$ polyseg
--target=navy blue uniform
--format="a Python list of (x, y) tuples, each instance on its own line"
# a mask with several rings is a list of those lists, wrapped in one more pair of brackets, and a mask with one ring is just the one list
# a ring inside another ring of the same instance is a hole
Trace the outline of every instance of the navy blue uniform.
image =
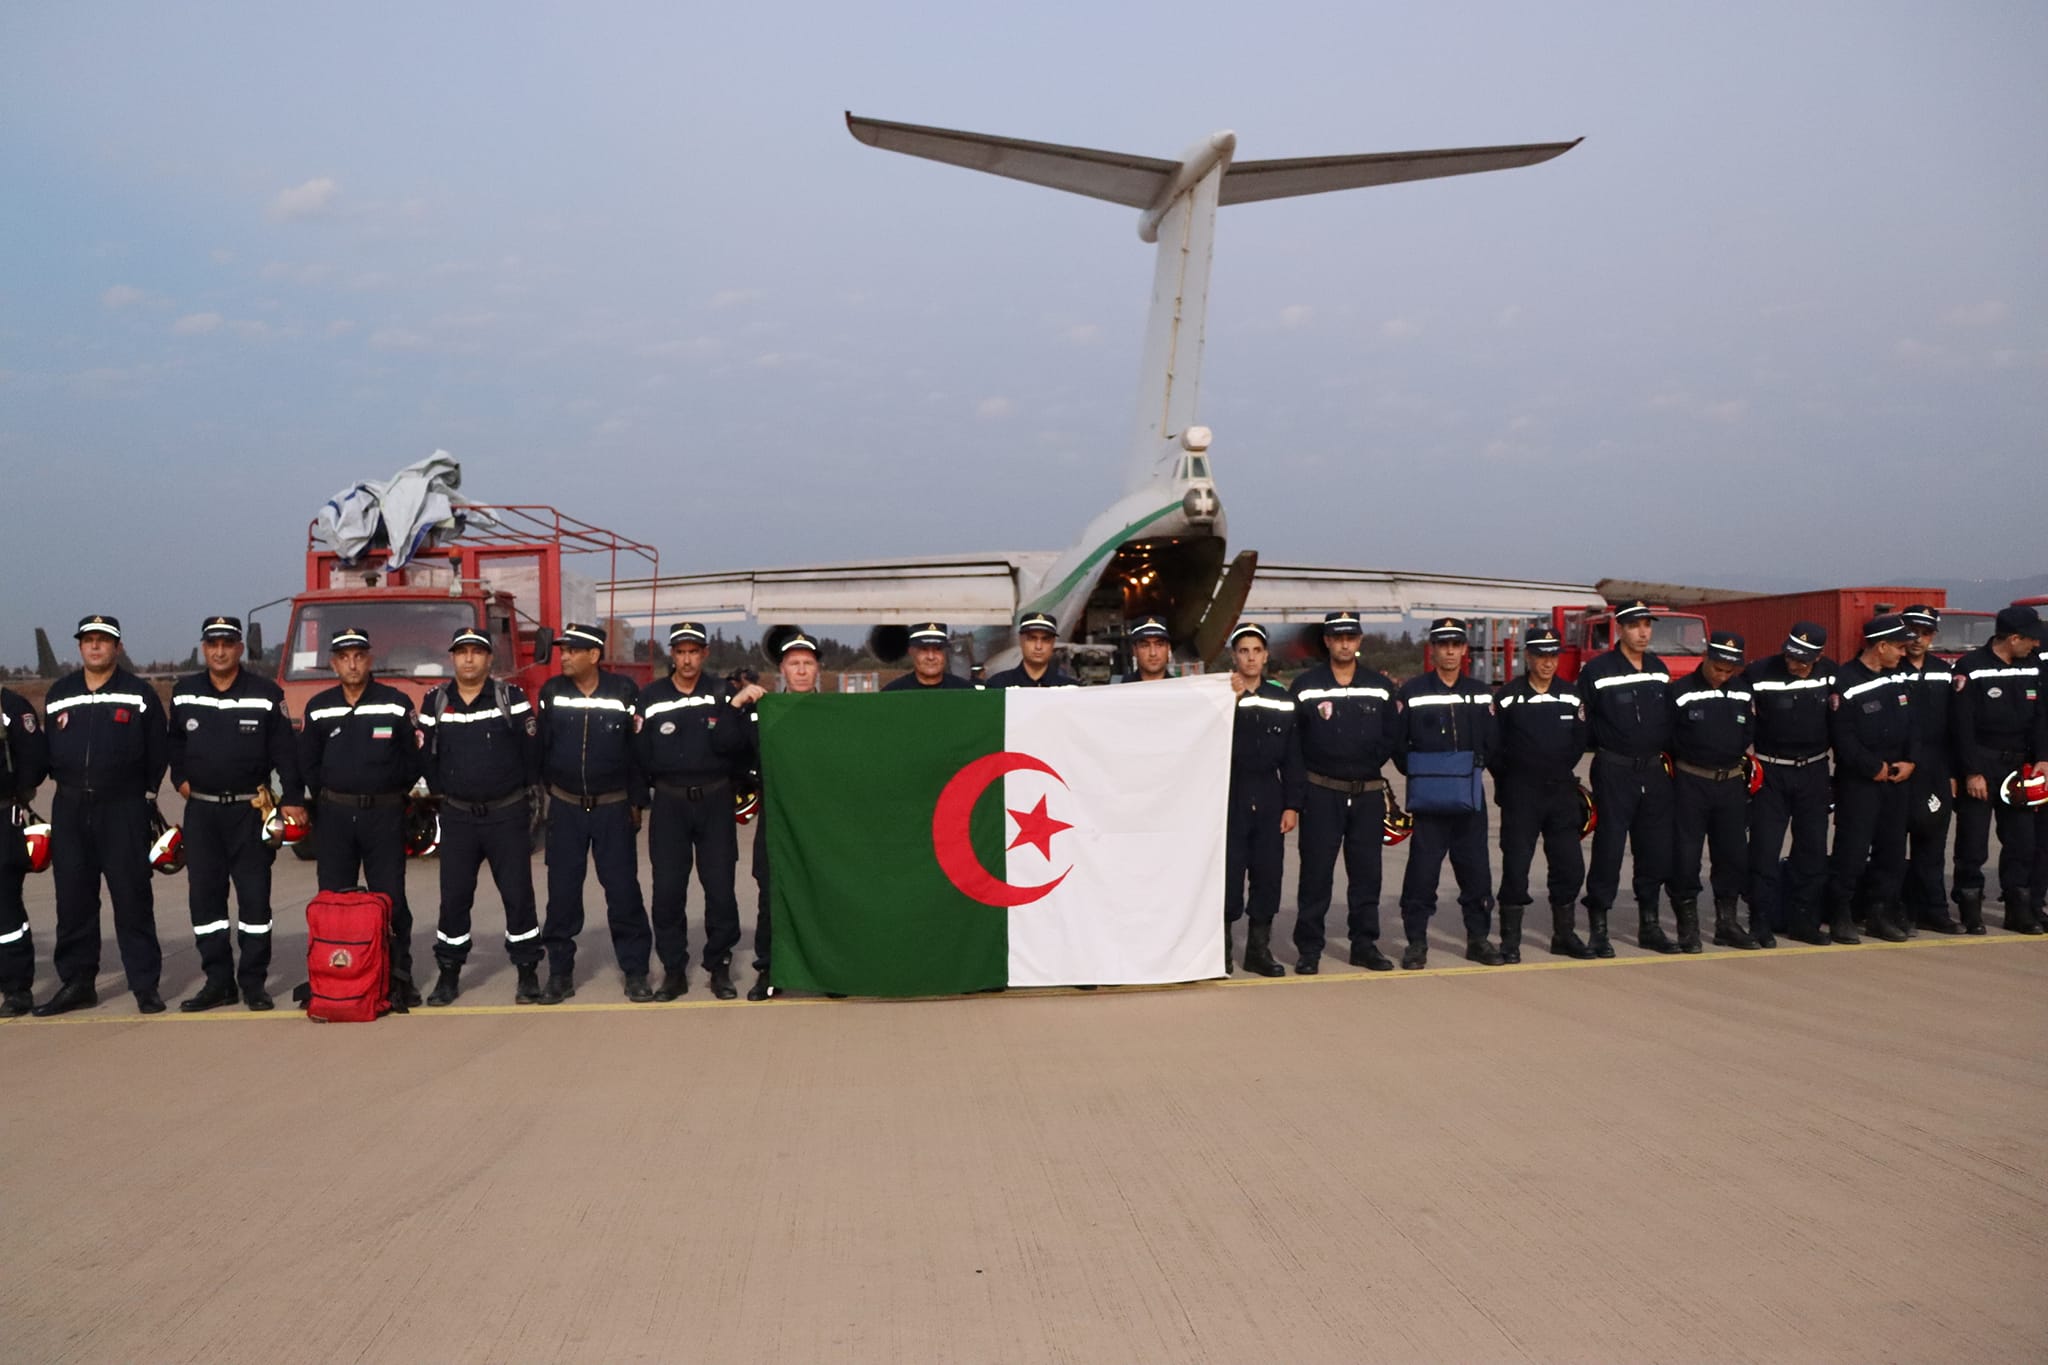
[(1348, 683), (1340, 683), (1327, 662), (1298, 675), (1291, 688), (1306, 780), (1298, 833), (1299, 879), (1294, 941), (1301, 960), (1318, 961), (1326, 944), (1324, 924), (1331, 899), (1337, 853), (1343, 852), (1347, 878), (1347, 928), (1354, 952), (1378, 939), (1384, 822), (1389, 810), (1383, 769), (1396, 750), (1398, 714), (1394, 704), (1394, 684), (1384, 675), (1358, 662)]
[[(1491, 930), (1492, 906), (1486, 811), (1482, 802), (1478, 810), (1464, 813), (1416, 812), (1400, 902), (1404, 930), (1410, 943), (1424, 942), (1436, 905), (1442, 863), (1448, 853), (1459, 890), (1459, 902), (1468, 941), (1485, 939)], [(1433, 670), (1410, 679), (1396, 692), (1396, 764), (1404, 774), (1409, 771), (1408, 754), (1464, 752), (1474, 755), (1475, 769), (1485, 767), (1493, 747), (1494, 709), (1490, 689), (1466, 674), (1447, 686)]]
[(1911, 704), (1916, 685), (1895, 672), (1880, 675), (1856, 659), (1839, 668), (1830, 692), (1831, 729), (1836, 761), (1836, 828), (1830, 868), (1829, 899), (1831, 922), (1839, 935), (1849, 923), (1857, 886), (1868, 865), (1875, 908), (1887, 908), (1897, 901), (1905, 864), (1909, 784), (1874, 780), (1890, 764), (1911, 760), (1915, 740)]
[(1590, 744), (1594, 751), (1590, 782), (1598, 813), (1584, 904), (1597, 915), (1610, 911), (1618, 892), (1625, 844), (1633, 860), (1633, 891), (1643, 921), (1654, 922), (1659, 893), (1669, 876), (1674, 814), (1671, 784), (1662, 764), (1670, 733), (1670, 675), (1660, 657), (1646, 650), (1641, 667), (1632, 666), (1618, 647), (1587, 663), (1576, 684), (1587, 705)]
[(1294, 703), (1285, 686), (1266, 678), (1236, 699), (1226, 831), (1225, 923), (1231, 923), (1247, 913), (1254, 924), (1270, 924), (1277, 912), (1282, 884), (1284, 843), (1280, 820), (1286, 810), (1301, 810), (1305, 783)]
[[(273, 847), (263, 843), (263, 815), (252, 802), (260, 790), (271, 790), (278, 805), (297, 806), (305, 803), (295, 740), (280, 686), (243, 668), (225, 690), (217, 687), (206, 671), (179, 679), (171, 695), (168, 739), (170, 780), (174, 787), (189, 788), (182, 825), (189, 908), (196, 947), (208, 982), (223, 984), (233, 977), (244, 993), (263, 993), (271, 959)], [(229, 885), (237, 901), (235, 946), (241, 951), (238, 973), (230, 944)]]
[(30, 991), (34, 980), (34, 946), (22, 894), (29, 866), (17, 814), (23, 817), (37, 787), (48, 776), (48, 749), (41, 722), (27, 699), (0, 687), (0, 813), (8, 817), (0, 820), (0, 996)]
[(693, 861), (705, 901), (703, 966), (708, 970), (726, 965), (740, 936), (736, 891), (737, 841), (731, 772), (748, 750), (751, 726), (745, 714), (730, 704), (734, 689), (725, 682), (700, 675), (692, 692), (682, 692), (671, 675), (658, 678), (640, 691), (639, 762), (653, 785), (649, 846), (653, 882), (652, 923), (655, 950), (667, 972), (682, 972), (688, 963), (686, 901)]
[(922, 683), (914, 672), (904, 674), (879, 689), (885, 692), (929, 690), (980, 690), (981, 686), (948, 670), (936, 683), (928, 684)]
[(117, 944), (131, 992), (155, 992), (160, 984), (161, 950), (156, 936), (149, 856), (149, 805), (169, 763), (164, 707), (149, 684), (118, 666), (97, 690), (89, 689), (82, 669), (54, 682), (45, 699), (50, 770), (57, 785), (51, 816), (57, 923), (54, 965), (61, 983), (92, 982), (101, 966), (100, 883), (103, 876), (113, 907)]
[(1500, 846), (1503, 860), (1497, 900), (1503, 909), (1521, 910), (1531, 903), (1527, 879), (1539, 837), (1543, 844), (1547, 867), (1547, 889), (1554, 920), (1561, 930), (1569, 930), (1585, 869), (1579, 841), (1582, 819), (1575, 770), (1588, 745), (1584, 705), (1574, 686), (1554, 677), (1547, 692), (1538, 692), (1526, 676), (1513, 680), (1496, 698), (1496, 742), (1488, 762), (1501, 812)]
[(628, 978), (647, 975), (652, 934), (638, 879), (634, 811), (647, 805), (646, 782), (635, 753), (634, 738), (639, 725), (638, 688), (625, 676), (599, 670), (593, 691), (587, 695), (565, 677), (552, 677), (541, 688), (538, 704), (543, 773), (551, 793), (546, 844), (548, 902), (542, 936), (552, 976), (571, 978), (584, 915), (582, 893), (587, 862), (593, 862), (606, 899), (608, 923), (618, 965)]
[(440, 966), (460, 969), (468, 960), (472, 938), (472, 911), (480, 867), (488, 863), (505, 911), (505, 947), (514, 966), (536, 965), (542, 956), (531, 868), (532, 825), (529, 789), (539, 783), (538, 718), (520, 687), (488, 679), (473, 700), (465, 701), (453, 680), (428, 695), (417, 718), (425, 739), (424, 766), (429, 787), (440, 797), (439, 910), (433, 955)]
[(1715, 901), (1733, 901), (1744, 892), (1748, 871), (1747, 827), (1749, 797), (1743, 760), (1753, 741), (1753, 694), (1736, 675), (1720, 687), (1711, 686), (1702, 670), (1679, 682), (1672, 690), (1672, 738), (1675, 844), (1670, 890), (1674, 900), (1696, 900), (1702, 888), (1701, 871), (1704, 852), (1710, 847), (1712, 891)]
[(392, 899), (392, 975), (410, 982), (412, 915), (405, 889), (404, 805), (407, 793), (421, 775), (420, 734), (415, 724), (413, 705), (406, 694), (371, 677), (353, 704), (340, 685), (320, 692), (309, 701), (300, 736), (300, 759), (305, 782), (313, 797), (317, 879), (321, 890), (350, 890), (360, 884)]
[[(2030, 901), (2036, 924), (2044, 924), (2042, 914), (2044, 902), (2048, 902), (2048, 806), (2034, 810), (2034, 853), (2030, 881)], [(2048, 698), (2037, 698), (2036, 717), (2036, 736), (2033, 751), (2036, 761), (2048, 761)], [(2036, 665), (2043, 683), (2048, 685), (2048, 647), (2044, 647), (2036, 656)]]
[(1055, 688), (1080, 686), (1079, 680), (1050, 664), (1043, 675), (1036, 679), (1032, 678), (1022, 664), (988, 676), (985, 680), (985, 687), (989, 689), (1000, 689), (1017, 687)]
[(1955, 772), (1950, 750), (1949, 714), (1954, 672), (1939, 656), (1929, 653), (1917, 669), (1910, 660), (1902, 661), (1898, 674), (1913, 686), (1912, 716), (1915, 729), (1911, 756), (1916, 768), (1908, 784), (1908, 865), (1899, 900), (1911, 918), (1925, 924), (1947, 920), (1946, 859), (1949, 832), (1955, 801)]
[[(1756, 756), (1763, 769), (1763, 784), (1751, 800), (1749, 811), (1749, 896), (1752, 932), (1762, 937), (1788, 925), (1808, 933), (1820, 918), (1828, 874), (1828, 839), (1833, 790), (1831, 778), (1828, 699), (1837, 667), (1832, 659), (1817, 657), (1807, 677), (1795, 677), (1782, 653), (1751, 664), (1739, 678), (1753, 693)], [(1789, 828), (1792, 842), (1781, 887), (1780, 862)]]
[(2000, 892), (2009, 917), (2026, 912), (2034, 851), (2035, 811), (2000, 801), (1999, 789), (2008, 775), (2039, 756), (2041, 664), (2031, 656), (2008, 663), (1987, 646), (1971, 651), (1955, 664), (1950, 713), (1953, 754), (1959, 781), (1981, 776), (1988, 787), (1988, 800), (1971, 799), (1966, 792), (1957, 798), (1953, 893), (1959, 903), (1966, 892), (1982, 898), (1986, 885), (1984, 868), (1989, 856), (1989, 834), (1995, 819), (2001, 847), (1998, 863)]

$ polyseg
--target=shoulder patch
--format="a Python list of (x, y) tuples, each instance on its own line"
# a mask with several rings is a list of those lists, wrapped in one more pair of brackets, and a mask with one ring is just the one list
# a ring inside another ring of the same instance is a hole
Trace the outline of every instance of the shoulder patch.
[(1967, 688), (1969, 677), (1967, 673), (1959, 671), (1953, 677), (1953, 689), (1959, 693)]

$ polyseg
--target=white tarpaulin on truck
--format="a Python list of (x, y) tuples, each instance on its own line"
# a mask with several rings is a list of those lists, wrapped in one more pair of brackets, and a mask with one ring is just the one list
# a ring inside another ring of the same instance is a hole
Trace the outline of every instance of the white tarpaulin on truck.
[(457, 494), (461, 478), (460, 465), (446, 451), (437, 450), (429, 457), (403, 469), (386, 482), (360, 482), (338, 493), (322, 507), (315, 520), (315, 532), (322, 544), (352, 563), (368, 549), (390, 546), (389, 568), (403, 568), (420, 550), (458, 538), (469, 519), (488, 520)]

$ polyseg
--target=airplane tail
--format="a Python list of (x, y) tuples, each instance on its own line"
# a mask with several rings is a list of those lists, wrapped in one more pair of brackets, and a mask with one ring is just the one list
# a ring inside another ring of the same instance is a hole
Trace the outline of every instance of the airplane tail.
[(1236, 135), (1225, 130), (1200, 141), (1177, 161), (864, 118), (846, 113), (850, 134), (867, 145), (1137, 208), (1140, 239), (1159, 246), (1136, 425), (1127, 471), (1127, 492), (1171, 479), (1181, 453), (1178, 438), (1195, 420), (1215, 210), (1220, 206), (1535, 165), (1572, 149), (1579, 141), (1239, 162), (1232, 164)]
[(62, 670), (58, 662), (45, 628), (37, 627), (35, 633), (37, 656), (37, 675), (42, 678), (54, 679), (62, 675)]

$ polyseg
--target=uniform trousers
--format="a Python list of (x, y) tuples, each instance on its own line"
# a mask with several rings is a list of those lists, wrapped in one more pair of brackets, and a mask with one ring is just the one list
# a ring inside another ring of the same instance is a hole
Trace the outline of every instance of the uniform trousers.
[(1843, 775), (1836, 782), (1836, 821), (1828, 890), (1830, 922), (1838, 929), (1847, 924), (1859, 884), (1867, 866), (1870, 873), (1869, 892), (1873, 906), (1889, 906), (1898, 900), (1906, 862), (1906, 842), (1909, 813), (1907, 783), (1884, 783)]
[(130, 991), (156, 990), (160, 984), (162, 956), (156, 933), (149, 850), (151, 840), (148, 802), (140, 795), (116, 797), (98, 796), (58, 788), (52, 807), (52, 865), (57, 915), (54, 967), (61, 983), (92, 982), (99, 972), (102, 945), (100, 884), (103, 877), (112, 903), (117, 944)]
[(317, 880), (322, 891), (349, 891), (360, 885), (389, 897), (392, 903), (391, 926), (392, 975), (410, 981), (412, 964), (411, 936), (413, 920), (405, 892), (404, 806), (396, 797), (377, 798), (383, 803), (366, 806), (322, 796), (314, 824)]
[(584, 925), (583, 890), (587, 863), (593, 863), (606, 900), (608, 926), (618, 966), (627, 977), (647, 975), (652, 941), (649, 920), (639, 884), (636, 834), (627, 800), (589, 807), (552, 796), (546, 838), (548, 900), (542, 936), (552, 975), (569, 976), (573, 971), (578, 937)]
[[(1824, 758), (1801, 767), (1764, 763), (1764, 782), (1749, 804), (1749, 860), (1748, 897), (1756, 922), (1780, 931), (1803, 917), (1817, 921), (1828, 878), (1829, 809), (1833, 799), (1828, 760)], [(1780, 861), (1789, 827), (1792, 846), (1781, 885)]]
[(1621, 863), (1625, 848), (1631, 857), (1633, 892), (1641, 914), (1656, 914), (1659, 893), (1669, 877), (1674, 828), (1672, 785), (1658, 754), (1635, 760), (1612, 759), (1597, 753), (1591, 766), (1591, 789), (1598, 811), (1584, 901), (1586, 908), (1603, 913), (1611, 909), (1619, 889)]
[(1326, 942), (1324, 923), (1332, 896), (1336, 858), (1342, 848), (1347, 879), (1347, 930), (1354, 950), (1362, 943), (1376, 942), (1380, 934), (1379, 901), (1381, 889), (1386, 794), (1383, 789), (1352, 795), (1309, 784), (1298, 826), (1299, 879), (1294, 943), (1301, 958), (1320, 957)]
[(6, 840), (6, 847), (0, 847), (0, 994), (11, 994), (31, 990), (34, 976), (34, 943), (25, 908), (24, 887), (28, 871), (27, 858), (19, 831), (10, 824), (0, 824), (0, 840)]
[[(738, 854), (731, 785), (724, 780), (677, 792), (657, 785), (650, 819), (649, 852), (652, 869), (652, 923), (655, 951), (665, 968), (674, 972), (688, 965), (686, 896), (693, 865), (704, 896), (705, 945), (701, 961), (707, 969), (727, 963), (741, 935), (735, 885)], [(689, 789), (701, 793), (692, 799)]]
[(1584, 883), (1584, 862), (1581, 846), (1582, 813), (1575, 780), (1569, 778), (1546, 780), (1509, 777), (1496, 783), (1496, 798), (1501, 811), (1499, 840), (1503, 859), (1497, 902), (1504, 908), (1524, 908), (1532, 902), (1527, 881), (1539, 838), (1546, 858), (1548, 900), (1553, 907), (1570, 907)]
[(1229, 786), (1226, 831), (1226, 875), (1224, 891), (1224, 916), (1226, 924), (1234, 922), (1247, 913), (1254, 924), (1270, 924), (1277, 914), (1283, 875), (1284, 837), (1280, 829), (1284, 798), (1281, 780), (1271, 773), (1245, 776), (1233, 775)]
[(1461, 813), (1416, 813), (1401, 892), (1400, 908), (1404, 932), (1410, 941), (1424, 940), (1435, 911), (1443, 862), (1448, 854), (1459, 891), (1459, 903), (1468, 940), (1484, 939), (1490, 931), (1492, 906), (1490, 861), (1487, 841), (1488, 819), (1484, 807), (1477, 811)]
[(1992, 785), (1990, 800), (1982, 801), (1965, 796), (1956, 801), (1953, 891), (1956, 896), (1972, 891), (1982, 894), (1986, 888), (1984, 869), (1989, 856), (1989, 835), (1995, 820), (2000, 844), (1998, 871), (2001, 898), (2010, 906), (2025, 899), (2032, 874), (2036, 812), (2024, 806), (2013, 807), (1998, 799), (1996, 785), (2004, 779), (2002, 774), (1986, 777)]
[(1916, 915), (1945, 914), (1948, 902), (1945, 885), (1948, 842), (1954, 805), (1948, 771), (1922, 764), (1906, 786), (1908, 797), (1908, 864), (1900, 895), (1901, 903)]
[(537, 965), (542, 956), (531, 865), (531, 811), (522, 791), (519, 801), (478, 815), (476, 804), (443, 798), (440, 809), (441, 839), (439, 850), (440, 908), (433, 952), (438, 965), (460, 969), (468, 960), (472, 938), (472, 913), (480, 869), (487, 863), (504, 908), (506, 954), (515, 966)]
[(1704, 853), (1711, 851), (1711, 883), (1713, 896), (1717, 901), (1741, 896), (1748, 874), (1747, 830), (1749, 797), (1746, 782), (1740, 777), (1715, 780), (1680, 771), (1673, 777), (1676, 839), (1670, 888), (1673, 897), (1697, 900), (1702, 889), (1701, 871)]
[[(191, 799), (186, 805), (182, 825), (188, 902), (195, 943), (208, 982), (236, 980), (243, 991), (263, 990), (271, 961), (272, 910), (271, 891), (275, 849), (262, 842), (263, 816), (246, 801), (222, 804)], [(238, 973), (230, 940), (231, 927), (242, 964)], [(231, 922), (228, 897), (231, 884), (235, 895), (236, 915)]]
[(757, 915), (753, 944), (754, 950), (753, 966), (758, 971), (769, 970), (772, 935), (771, 899), (766, 808), (764, 804), (756, 821), (751, 865), (752, 875), (758, 888)]

